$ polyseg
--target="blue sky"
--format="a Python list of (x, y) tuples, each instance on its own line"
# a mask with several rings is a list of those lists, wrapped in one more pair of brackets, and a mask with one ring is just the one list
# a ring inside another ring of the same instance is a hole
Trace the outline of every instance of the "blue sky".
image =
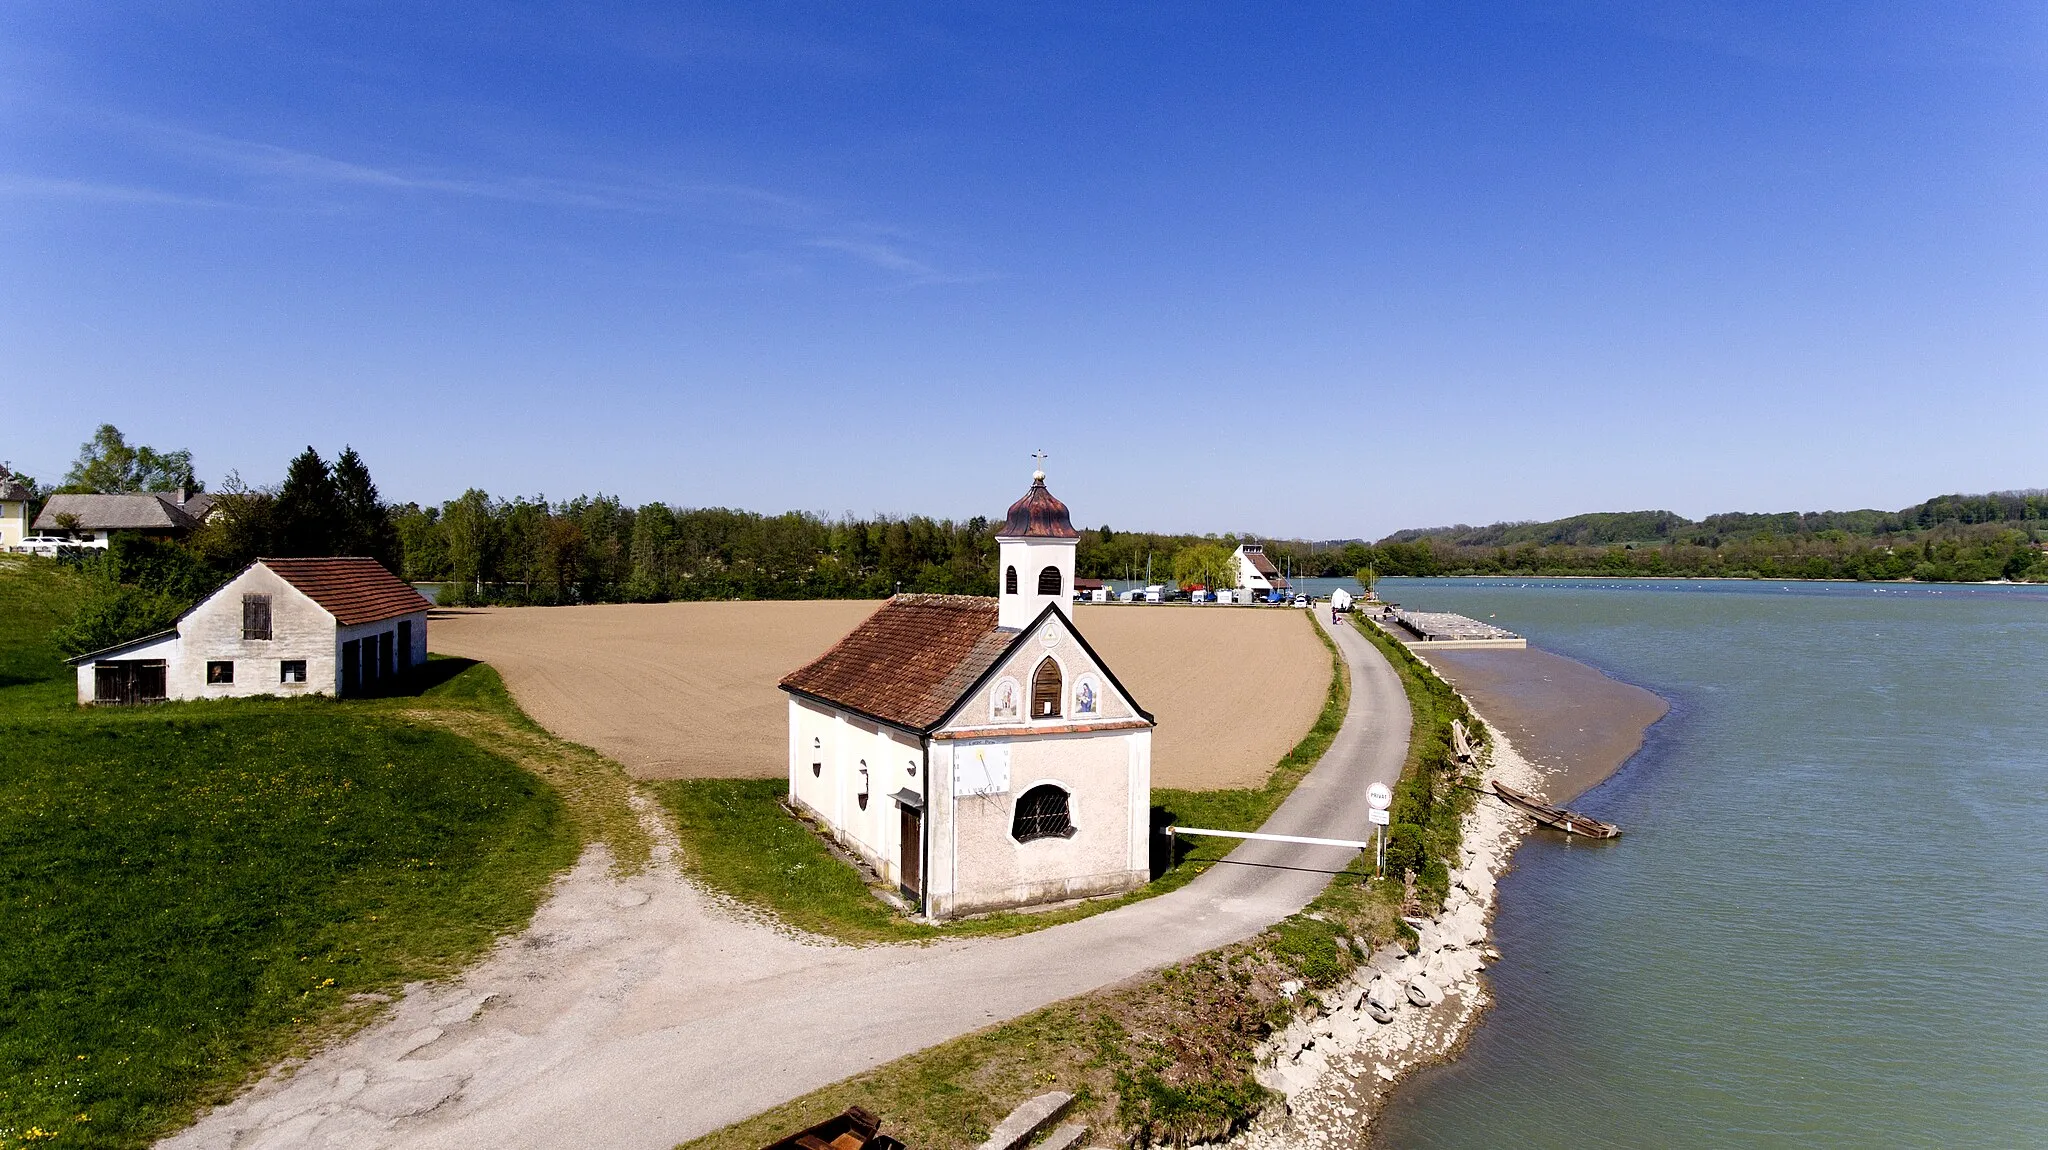
[(2048, 8), (2035, 4), (1013, 5), (9, 5), (0, 35), (0, 457), (50, 480), (102, 420), (160, 448), (191, 447), (203, 476), (273, 483), (300, 446), (361, 450), (390, 498), (440, 501), (466, 488), (782, 510), (996, 514), (1021, 491), (1036, 448), (1079, 520), (1122, 527), (1370, 538), (1404, 526), (1655, 507), (1683, 512), (1901, 506), (1941, 492), (2048, 485)]

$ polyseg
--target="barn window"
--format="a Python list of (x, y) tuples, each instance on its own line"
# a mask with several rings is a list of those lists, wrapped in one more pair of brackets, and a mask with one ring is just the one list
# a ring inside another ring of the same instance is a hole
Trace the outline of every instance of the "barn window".
[[(822, 761), (813, 761), (812, 766), (814, 777), (821, 777), (822, 771)], [(814, 737), (814, 753), (821, 753), (822, 743), (821, 737)]]
[(206, 666), (207, 681), (208, 685), (231, 685), (234, 681), (234, 663), (230, 661), (209, 661)]
[(1068, 792), (1055, 784), (1042, 784), (1028, 790), (1018, 799), (1013, 820), (1012, 836), (1020, 842), (1053, 837), (1072, 837), (1074, 830), (1070, 815)]
[(1038, 594), (1057, 596), (1062, 594), (1062, 579), (1060, 570), (1055, 566), (1047, 566), (1039, 573), (1038, 588)]
[(864, 760), (860, 760), (861, 764), (859, 771), (860, 779), (860, 790), (856, 797), (859, 808), (863, 810), (867, 809), (870, 793), (869, 771)]
[(1062, 712), (1063, 679), (1059, 665), (1051, 658), (1046, 658), (1039, 665), (1033, 677), (1031, 714), (1033, 718), (1058, 717)]
[(251, 594), (243, 597), (242, 639), (247, 640), (270, 640), (272, 636), (271, 596)]
[(1019, 581), (1015, 565), (1007, 566), (1005, 578), (1005, 592), (1009, 594), (1018, 594)]
[(307, 679), (307, 660), (283, 660), (280, 665), (280, 683), (305, 683)]

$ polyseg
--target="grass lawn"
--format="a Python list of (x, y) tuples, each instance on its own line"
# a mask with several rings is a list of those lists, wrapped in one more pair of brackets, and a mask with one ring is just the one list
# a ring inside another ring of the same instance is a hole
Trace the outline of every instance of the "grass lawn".
[(203, 1105), (224, 1099), (269, 1064), (369, 1017), (373, 993), (454, 971), (529, 918), (552, 879), (591, 840), (607, 841), (622, 866), (645, 859), (646, 841), (624, 800), (626, 780), (591, 752), (549, 740), (512, 707), (490, 668), (453, 661), (430, 663), (417, 696), (371, 700), (251, 700), (118, 708), (77, 708), (70, 673), (45, 638), (69, 607), (69, 575), (51, 564), (0, 561), (0, 1146), (137, 1147), (186, 1124)]
[[(1019, 933), (1085, 917), (1181, 887), (1237, 845), (1235, 839), (1178, 839), (1177, 856), (1156, 880), (1133, 893), (1035, 913), (996, 913), (937, 926), (915, 921), (886, 905), (870, 891), (862, 873), (835, 855), (818, 835), (781, 805), (788, 784), (772, 780), (676, 780), (649, 784), (674, 819), (687, 866), (708, 886), (747, 904), (766, 909), (791, 926), (851, 943), (912, 941), (949, 936)], [(1342, 724), (1349, 700), (1349, 674), (1329, 637), (1301, 612), (1328, 650), (1333, 668), (1324, 708), (1308, 733), (1276, 766), (1262, 787), (1218, 791), (1152, 790), (1156, 819), (1220, 829), (1256, 830), (1316, 764)]]

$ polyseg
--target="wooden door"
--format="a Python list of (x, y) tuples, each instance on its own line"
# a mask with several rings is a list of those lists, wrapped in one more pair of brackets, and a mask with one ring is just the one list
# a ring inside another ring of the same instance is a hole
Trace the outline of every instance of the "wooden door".
[(345, 697), (356, 695), (361, 687), (361, 640), (349, 640), (342, 645), (342, 668), (340, 689), (338, 693)]
[(903, 805), (900, 809), (900, 854), (899, 869), (901, 889), (906, 898), (916, 905), (921, 900), (923, 835), (921, 811)]

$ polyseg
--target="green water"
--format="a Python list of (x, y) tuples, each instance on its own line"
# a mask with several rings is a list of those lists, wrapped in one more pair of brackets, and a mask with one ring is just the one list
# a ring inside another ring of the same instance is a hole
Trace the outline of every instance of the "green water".
[(1502, 887), (1496, 933), (1506, 957), (1488, 973), (1497, 998), (1460, 1061), (1404, 1085), (1381, 1123), (1381, 1140), (1393, 1147), (2048, 1147), (2048, 589), (1749, 583), (1387, 580), (1381, 594), (1411, 607), (1489, 616), (1540, 645), (1661, 693), (1674, 708), (1621, 773), (1573, 804), (1628, 829), (1613, 845), (1528, 839)]

